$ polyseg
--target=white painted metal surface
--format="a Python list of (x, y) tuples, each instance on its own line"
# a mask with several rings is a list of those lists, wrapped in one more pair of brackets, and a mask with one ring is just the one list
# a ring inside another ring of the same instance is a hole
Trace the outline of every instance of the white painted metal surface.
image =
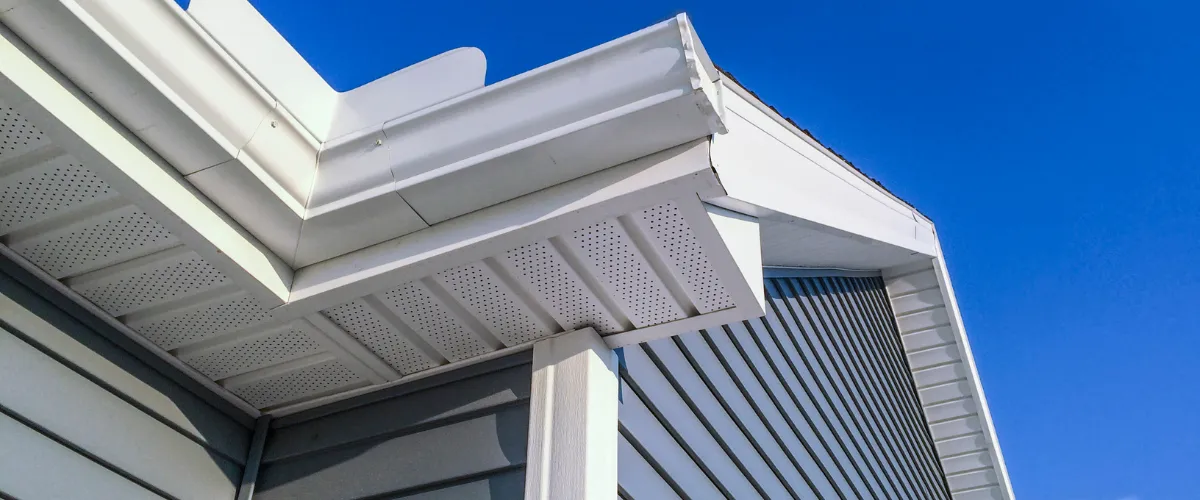
[(309, 266), (723, 130), (717, 74), (684, 15), (527, 73), (484, 88), (484, 58), (477, 49), (453, 50), (346, 93), (334, 92), (246, 0), (196, 0), (187, 13), (167, 0), (55, 0), (47, 2), (14, 1), (0, 19), (231, 217), (292, 268)]
[(534, 344), (525, 494), (526, 500), (579, 499), (615, 499), (617, 492), (618, 392), (617, 358), (595, 330), (587, 328), (538, 341)]
[(713, 137), (713, 163), (728, 193), (727, 203), (715, 202), (733, 210), (742, 210), (740, 205), (748, 205), (761, 212), (760, 218), (771, 214), (784, 222), (817, 225), (826, 231), (872, 241), (916, 253), (934, 256), (934, 237), (931, 223), (910, 207), (886, 193), (860, 173), (817, 144), (735, 83), (723, 79), (722, 84), (727, 90), (723, 95), (729, 133)]
[(925, 415), (954, 498), (964, 500), (1013, 500), (1013, 494), (1006, 467), (950, 281), (939, 247), (937, 258), (885, 269), (884, 276), (888, 293)]

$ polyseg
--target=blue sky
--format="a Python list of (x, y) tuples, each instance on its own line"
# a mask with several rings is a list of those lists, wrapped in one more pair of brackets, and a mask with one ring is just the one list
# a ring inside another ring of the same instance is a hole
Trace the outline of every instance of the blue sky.
[(606, 2), (422, 2), (258, 0), (252, 1), (334, 87), (345, 90), (457, 46), (479, 46), (487, 55), (491, 83), (687, 11), (713, 59), (761, 96), (933, 219), (938, 227), (1017, 494), (1021, 499), (1144, 500), (1197, 498), (1200, 487), (1200, 326), (1200, 139), (1200, 31), (1193, 25), (1200, 12), (1153, 2), (1004, 2), (997, 7), (948, 2), (899, 7), (891, 3), (790, 1), (614, 0)]

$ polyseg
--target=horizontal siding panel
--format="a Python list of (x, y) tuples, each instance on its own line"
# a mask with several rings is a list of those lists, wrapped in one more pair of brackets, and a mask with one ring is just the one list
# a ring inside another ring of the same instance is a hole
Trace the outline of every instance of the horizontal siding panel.
[(472, 478), (443, 486), (436, 486), (429, 489), (424, 488), (419, 492), (386, 497), (387, 500), (450, 500), (473, 499), (504, 500), (520, 500), (524, 498), (523, 490), (525, 479), (525, 468), (519, 468)]
[(985, 488), (954, 493), (953, 500), (1005, 500), (1002, 490), (999, 486)]
[[(648, 346), (683, 389), (684, 393), (695, 402), (703, 415), (709, 420), (719, 437), (729, 446), (732, 458), (739, 461), (748, 469), (762, 489), (772, 498), (786, 498), (789, 494), (779, 477), (773, 473), (765, 457), (755, 448), (754, 435), (748, 430), (753, 426), (761, 426), (756, 417), (752, 420), (742, 420), (751, 418), (753, 414), (746, 406), (737, 388), (724, 370), (708, 370), (703, 374), (713, 386), (712, 390), (705, 384), (705, 380), (692, 366), (683, 352), (672, 338), (650, 342)], [(713, 366), (720, 367), (719, 361), (706, 346), (698, 350), (688, 350), (700, 367)], [(636, 362), (636, 354), (631, 358), (632, 348), (625, 350), (628, 362)], [(695, 332), (687, 336), (700, 337)], [(730, 405), (728, 412), (722, 404)], [(744, 433), (742, 427), (748, 429)]]
[(406, 429), (502, 405), (529, 400), (531, 384), (531, 365), (525, 364), (455, 382), (452, 390), (436, 387), (341, 412), (274, 430), (264, 453), (264, 461), (269, 462), (390, 433), (401, 432)]
[(897, 317), (896, 321), (901, 334), (909, 334), (913, 332), (930, 328), (949, 324), (950, 319), (947, 311), (945, 307), (939, 307), (934, 309)]
[(998, 479), (994, 469), (989, 468), (987, 469), (974, 471), (965, 473), (949, 475), (947, 479), (952, 491), (960, 491), (970, 489), (974, 489), (998, 484)]
[(0, 491), (17, 499), (52, 498), (71, 499), (75, 498), (152, 499), (161, 498), (133, 482), (5, 415), (0, 413)]
[(240, 480), (240, 466), (212, 454), (205, 446), (189, 439), (5, 331), (0, 333), (0, 381), (26, 380), (26, 383), (0, 383), (0, 404), (14, 412), (127, 472), (168, 493), (182, 498), (214, 498), (231, 497), (236, 491), (235, 481)]
[(988, 446), (985, 436), (981, 433), (976, 433), (940, 441), (936, 444), (938, 452), (940, 456), (953, 456), (981, 450), (986, 450)]
[(973, 398), (966, 398), (959, 400), (951, 401), (928, 406), (925, 409), (927, 417), (930, 422), (938, 422), (972, 415), (976, 413), (976, 409)]
[[(737, 498), (752, 498), (758, 495), (754, 488), (714, 436), (674, 388), (671, 383), (653, 363), (639, 345), (625, 350), (627, 376), (635, 381), (637, 389), (643, 392), (665, 420), (713, 473), (724, 487)], [(639, 435), (640, 430), (635, 419), (624, 418), (629, 413), (621, 413), (620, 420), (633, 435)], [(620, 412), (629, 412), (635, 410), (622, 403)], [(627, 396), (631, 391), (622, 391)], [(635, 393), (633, 399), (639, 399)]]
[(826, 455), (828, 469), (837, 471), (842, 480), (849, 483), (845, 489), (852, 494), (857, 491), (859, 495), (868, 495), (871, 489), (863, 472), (859, 470), (861, 457), (857, 455), (851, 456), (853, 451), (842, 444), (849, 442), (849, 435), (828, 405), (821, 397), (821, 387), (814, 381), (812, 373), (802, 360), (795, 359), (794, 349), (784, 337), (787, 333), (772, 310), (769, 315), (753, 323), (769, 356), (779, 368), (786, 386), (791, 388), (802, 406), (799, 410), (814, 420), (813, 431), (825, 441), (824, 446), (832, 456)]
[(918, 393), (921, 402), (925, 405), (931, 405), (962, 398), (968, 397), (972, 394), (969, 382), (965, 380), (952, 382), (920, 389)]
[(902, 340), (905, 351), (915, 351), (956, 342), (953, 331), (949, 325), (947, 325), (930, 330), (926, 330), (902, 336)]
[(926, 270), (907, 275), (899, 278), (890, 279), (887, 285), (887, 290), (889, 297), (894, 297), (911, 292), (938, 287), (939, 284), (936, 273), (932, 267)]
[(979, 419), (975, 417), (967, 417), (959, 419), (936, 423), (930, 425), (930, 431), (936, 440), (940, 440), (965, 435), (976, 432), (980, 432), (982, 429)]
[[(654, 458), (665, 473), (675, 478), (686, 478), (686, 481), (680, 481), (680, 486), (687, 495), (694, 498), (720, 498), (722, 494), (695, 462), (672, 436), (662, 422), (658, 421), (638, 396), (631, 391), (626, 391), (623, 395), (623, 401), (619, 410), (619, 418), (631, 436), (645, 448), (653, 451)], [(675, 422), (669, 424), (674, 426)]]
[(961, 360), (961, 355), (957, 345), (950, 345), (913, 352), (908, 354), (909, 363), (912, 368), (917, 370), (951, 362)]
[(623, 434), (618, 437), (618, 478), (619, 486), (628, 493), (633, 500), (668, 500), (681, 498), (659, 472), (630, 443)]
[(265, 464), (261, 470), (255, 498), (260, 500), (352, 498), (384, 494), (468, 475), (524, 464), (529, 407), (510, 407), (492, 414), (427, 430), (422, 432), (342, 447), (289, 460)]
[(790, 461), (782, 445), (772, 434), (772, 430), (783, 431), (782, 428), (772, 429), (771, 424), (758, 415), (754, 405), (761, 404), (742, 392), (735, 382), (746, 383), (744, 377), (734, 378), (737, 373), (731, 373), (723, 366), (716, 354), (727, 354), (711, 348), (700, 334), (687, 334), (679, 337), (688, 348), (699, 360), (707, 375), (715, 381), (722, 380), (721, 384), (729, 388), (719, 390), (720, 394), (732, 407), (738, 419), (748, 430), (752, 440), (757, 443), (762, 451), (762, 455), (781, 475), (785, 484), (802, 496), (806, 493), (812, 495), (801, 473)]
[(926, 369), (914, 369), (913, 376), (915, 384), (919, 388), (925, 388), (958, 380), (964, 380), (968, 374), (965, 366), (962, 362)]
[[(931, 333), (901, 340), (879, 278), (837, 277), (769, 278), (765, 284), (768, 293), (767, 316), (625, 349), (625, 401), (619, 418), (632, 444), (622, 441), (619, 481), (629, 498), (670, 498), (685, 490), (691, 498), (720, 498), (719, 487), (728, 488), (731, 498), (946, 498), (950, 496), (906, 361), (905, 345), (936, 348), (915, 355), (928, 369), (926, 385), (950, 382), (962, 377), (955, 351), (935, 349), (948, 343), (946, 330), (937, 331), (935, 321), (946, 316), (939, 292), (921, 290), (936, 287), (936, 274), (915, 267), (903, 307)], [(953, 416), (957, 407), (946, 405), (944, 415)]]
[(895, 298), (892, 301), (894, 311), (896, 315), (906, 315), (920, 310), (931, 309), (934, 307), (944, 305), (944, 299), (942, 294), (940, 288), (935, 288), (905, 295)]
[(963, 472), (989, 467), (993, 465), (990, 455), (985, 451), (962, 455), (946, 459), (942, 461), (945, 472), (948, 476)]
[(137, 404), (199, 441), (204, 443), (240, 464), (248, 451), (250, 431), (229, 416), (211, 406), (197, 395), (182, 387), (101, 336), (94, 330), (72, 318), (63, 311), (6, 275), (0, 273), (0, 319), (16, 332), (73, 366), (77, 370), (105, 384), (108, 389)]
[(532, 379), (531, 353), (523, 352), (407, 383), (274, 420), (266, 444), (254, 499), (390, 498), (395, 499), (514, 499), (523, 497)]

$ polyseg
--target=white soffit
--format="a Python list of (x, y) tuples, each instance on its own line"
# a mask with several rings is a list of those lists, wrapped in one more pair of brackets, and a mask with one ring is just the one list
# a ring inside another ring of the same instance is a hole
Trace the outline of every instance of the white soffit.
[(961, 500), (1012, 500), (1014, 496), (1004, 460), (944, 260), (938, 246), (937, 257), (883, 270), (883, 277), (921, 404), (953, 498)]
[[(770, 265), (841, 266), (866, 269), (880, 269), (914, 254), (935, 255), (933, 225), (911, 207), (888, 193), (793, 126), (750, 93), (727, 79), (722, 79), (727, 133), (713, 138), (713, 164), (728, 195), (711, 202), (725, 207), (774, 221), (771, 231), (763, 230), (764, 261)], [(807, 245), (838, 251), (828, 252), (830, 261), (819, 255), (806, 256)], [(806, 239), (803, 245), (788, 246)]]
[[(56, 120), (56, 116), (12, 83), (6, 66), (0, 97), (0, 251), (37, 273), (171, 359), (255, 408), (283, 414), (529, 347), (536, 340), (556, 333), (592, 327), (615, 347), (760, 315), (758, 263), (756, 220), (704, 205), (699, 197), (722, 194), (708, 164), (708, 141), (700, 140), (490, 208), (411, 237), (375, 247), (356, 257), (344, 256), (296, 275), (301, 299), (276, 308), (231, 278), (246, 272), (237, 266), (219, 267), (175, 231), (189, 225), (163, 222), (144, 209), (145, 197), (128, 196), (119, 188), (130, 185), (125, 170), (109, 165), (97, 172), (75, 156), (75, 145), (56, 142), (71, 126), (56, 127), (56, 134), (43, 131), (22, 113)], [(308, 272), (347, 276), (348, 285), (313, 291), (332, 282)], [(6, 64), (18, 55), (9, 44), (0, 54)]]

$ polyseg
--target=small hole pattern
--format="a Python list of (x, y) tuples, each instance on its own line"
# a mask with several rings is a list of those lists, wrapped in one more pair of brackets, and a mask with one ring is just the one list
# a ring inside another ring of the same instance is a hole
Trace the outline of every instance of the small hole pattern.
[(362, 384), (365, 380), (337, 360), (331, 360), (326, 362), (289, 372), (281, 375), (252, 382), (244, 386), (232, 388), (230, 391), (257, 408), (261, 409), (332, 391), (353, 384)]
[(592, 326), (600, 333), (611, 333), (621, 331), (621, 326), (585, 287), (582, 281), (547, 241), (541, 241), (506, 252), (501, 259), (514, 271), (515, 277), (528, 287), (536, 299), (569, 330)]
[(431, 343), (451, 361), (460, 361), (493, 351), (442, 306), (423, 286), (410, 282), (382, 294), (381, 300), (392, 309), (403, 321)]
[(481, 263), (475, 263), (438, 273), (435, 277), (446, 287), (447, 291), (469, 311), (478, 318), (509, 346), (523, 344), (551, 334), (547, 328), (534, 318), (531, 312), (524, 306), (517, 299), (491, 270)]
[(598, 273), (599, 280), (613, 297), (622, 304), (635, 326), (640, 328), (684, 318), (684, 314), (673, 298), (658, 279), (656, 274), (636, 249), (629, 237), (614, 220), (606, 220), (571, 232), (571, 240)]
[(732, 298), (726, 290), (692, 231), (675, 204), (671, 202), (641, 211), (636, 214), (657, 246), (665, 252), (665, 258), (684, 278), (683, 284), (701, 314), (730, 308), (734, 306)]
[(366, 304), (361, 299), (322, 311), (328, 318), (379, 356), (395, 369), (404, 374), (413, 373), (437, 366), (436, 364), (391, 327)]
[(217, 351), (207, 353), (183, 360), (211, 379), (218, 380), (250, 371), (321, 352), (323, 347), (305, 332), (296, 328), (289, 328)]
[(128, 325), (151, 342), (165, 349), (176, 349), (224, 333), (246, 328), (271, 319), (271, 313), (259, 304), (257, 300), (246, 294), (225, 297), (180, 311), (170, 317), (153, 319)]
[(180, 258), (166, 260), (138, 274), (108, 281), (101, 281), (79, 285), (75, 290), (113, 316), (118, 316), (160, 303), (186, 297), (228, 283), (228, 278), (200, 257), (189, 253)]
[(42, 146), (49, 144), (49, 140), (31, 123), (23, 117), (13, 108), (5, 106), (0, 101), (0, 160), (6, 160), (11, 157), (15, 157)]
[(108, 214), (102, 218), (44, 235), (40, 235), (35, 239), (18, 242), (11, 247), (52, 275), (59, 278), (74, 275), (178, 245), (179, 241), (156, 221), (136, 207), (129, 206)]
[(24, 225), (35, 222), (58, 211), (85, 203), (97, 201), (117, 196), (116, 192), (94, 173), (68, 158), (64, 157), (0, 178), (0, 230), (10, 231)]

